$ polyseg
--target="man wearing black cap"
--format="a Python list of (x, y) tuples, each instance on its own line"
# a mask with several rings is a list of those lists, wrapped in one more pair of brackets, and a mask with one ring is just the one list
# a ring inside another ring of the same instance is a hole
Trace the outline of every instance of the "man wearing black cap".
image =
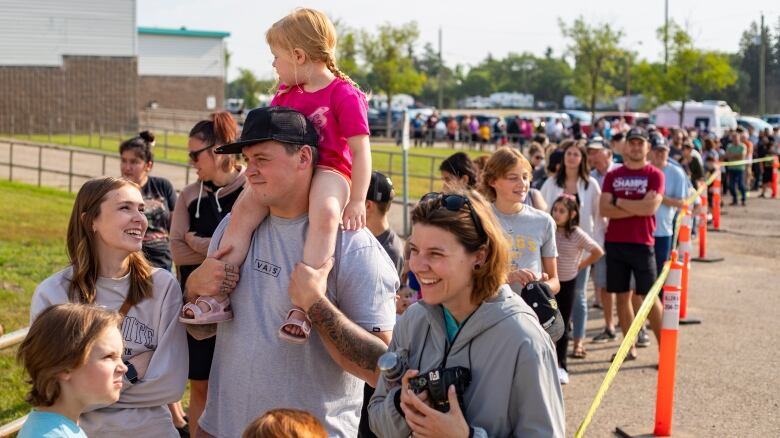
[[(395, 194), (392, 181), (381, 172), (372, 172), (366, 200), (366, 226), (381, 245), (395, 266), (400, 277), (404, 262), (402, 241), (390, 227), (388, 217), (390, 207)], [(374, 392), (374, 388), (365, 383), (364, 388), (364, 398), (360, 421), (358, 437), (363, 438), (377, 437), (369, 428), (367, 405)], [(397, 300), (402, 298), (397, 296)]]
[(379, 242), (390, 258), (396, 267), (400, 276), (404, 262), (403, 253), (403, 244), (401, 240), (390, 227), (388, 215), (392, 201), (395, 195), (393, 184), (390, 178), (379, 172), (373, 171), (371, 177), (369, 187), (366, 199), (366, 226)]
[[(657, 273), (654, 252), (655, 213), (662, 201), (664, 192), (664, 173), (647, 162), (649, 143), (646, 131), (641, 128), (632, 128), (627, 135), (627, 142), (623, 151), (624, 165), (609, 172), (604, 179), (600, 204), (601, 215), (609, 219), (605, 240), (607, 271), (607, 291), (617, 295), (617, 307), (620, 326), (625, 336), (634, 318), (632, 300), (641, 304), (644, 295), (648, 293), (656, 279)], [(656, 338), (660, 338), (662, 309), (660, 301), (656, 299), (648, 317)], [(630, 294), (630, 284), (632, 273), (636, 281), (635, 295)], [(633, 345), (627, 359), (632, 360), (636, 358), (636, 349)]]
[[(339, 232), (334, 257), (318, 270), (300, 263), (308, 224), (309, 191), (316, 162), (318, 136), (311, 123), (300, 112), (284, 107), (257, 108), (249, 113), (239, 142), (217, 148), (216, 153), (242, 153), (247, 163), (248, 189), (270, 209), (270, 215), (256, 229), (249, 240), (249, 252), (239, 270), (235, 271), (219, 259), (232, 249), (218, 248), (231, 216), (225, 218), (214, 233), (209, 249), (209, 257), (189, 277), (185, 289), (187, 299), (192, 300), (196, 294), (210, 296), (233, 290), (230, 297), (235, 319), (214, 327), (188, 325), (188, 331), (197, 338), (217, 334), (206, 407), (199, 421), (198, 436), (232, 437), (241, 435), (245, 427), (258, 416), (274, 408), (290, 407), (308, 411), (324, 423), (329, 436), (352, 437), (357, 436), (362, 394), (362, 380), (374, 385), (378, 376), (377, 358), (386, 351), (395, 321), (395, 293), (399, 285), (398, 276), (388, 257), (367, 230)], [(306, 345), (292, 345), (278, 338), (278, 328), (292, 304), (299, 307), (307, 314), (314, 329)]]

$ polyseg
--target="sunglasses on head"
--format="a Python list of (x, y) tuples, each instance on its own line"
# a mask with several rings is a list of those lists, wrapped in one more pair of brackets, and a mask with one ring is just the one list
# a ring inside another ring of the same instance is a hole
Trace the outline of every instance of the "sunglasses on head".
[(216, 144), (212, 144), (203, 148), (193, 151), (188, 152), (188, 156), (190, 160), (194, 163), (198, 163), (198, 158), (201, 153), (212, 148), (216, 146)]
[(456, 212), (461, 210), (464, 206), (467, 206), (469, 211), (470, 217), (478, 234), (487, 240), (487, 236), (479, 218), (476, 214), (472, 205), (468, 197), (456, 194), (445, 194), (437, 192), (430, 192), (422, 197), (420, 202), (423, 202), (433, 200), (439, 200), (441, 207), (445, 208), (450, 211)]

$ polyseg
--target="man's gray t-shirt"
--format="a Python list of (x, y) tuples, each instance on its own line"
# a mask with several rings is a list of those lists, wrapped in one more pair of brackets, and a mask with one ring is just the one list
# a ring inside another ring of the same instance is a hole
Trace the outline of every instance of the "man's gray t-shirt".
[[(199, 424), (205, 431), (220, 438), (238, 437), (252, 420), (271, 409), (286, 407), (308, 411), (325, 424), (329, 436), (354, 437), (357, 433), (363, 393), (363, 382), (345, 371), (330, 358), (317, 331), (313, 329), (307, 343), (303, 345), (293, 345), (278, 338), (278, 330), (292, 306), (287, 291), (292, 268), (301, 260), (308, 223), (308, 215), (289, 220), (269, 215), (254, 233), (246, 259), (241, 267), (239, 284), (230, 296), (235, 319), (218, 324), (215, 352), (209, 382), (208, 400)], [(392, 331), (395, 321), (394, 296), (400, 282), (391, 260), (366, 228), (356, 232), (341, 232), (336, 261), (328, 279), (327, 293), (330, 300), (351, 320), (369, 332)], [(229, 220), (229, 214), (214, 232), (209, 249), (209, 255), (216, 250)]]
[[(543, 271), (542, 257), (558, 257), (555, 239), (556, 225), (551, 216), (545, 212), (526, 206), (518, 213), (506, 215), (500, 212), (493, 204), (491, 207), (509, 240), (511, 252), (511, 260), (513, 269), (527, 269), (540, 276)], [(512, 284), (512, 289), (518, 292), (520, 288), (520, 284)]]

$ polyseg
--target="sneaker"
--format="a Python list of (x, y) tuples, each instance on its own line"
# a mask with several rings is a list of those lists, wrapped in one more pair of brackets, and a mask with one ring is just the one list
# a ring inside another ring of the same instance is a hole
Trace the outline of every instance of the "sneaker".
[(565, 385), (569, 383), (569, 377), (568, 372), (564, 369), (559, 367), (557, 370), (559, 381), (561, 385)]
[(648, 334), (647, 333), (646, 329), (642, 328), (640, 330), (636, 344), (637, 347), (642, 348), (648, 347), (650, 344), (650, 339)]
[(616, 340), (616, 334), (614, 331), (610, 331), (606, 329), (603, 332), (597, 335), (592, 339), (592, 343), (605, 343), (610, 342)]

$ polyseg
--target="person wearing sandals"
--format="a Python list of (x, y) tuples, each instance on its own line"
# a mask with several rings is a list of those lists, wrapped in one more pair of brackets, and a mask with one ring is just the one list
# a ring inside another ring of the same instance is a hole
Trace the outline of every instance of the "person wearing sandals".
[[(317, 137), (317, 143), (308, 145), (318, 147), (319, 159), (310, 192), (310, 220), (306, 244), (301, 260), (310, 267), (319, 267), (334, 254), (339, 227), (352, 231), (365, 227), (365, 209), (366, 193), (370, 182), (371, 160), (366, 96), (351, 79), (336, 67), (335, 53), (337, 37), (335, 27), (326, 15), (313, 9), (299, 8), (272, 25), (266, 33), (266, 40), (274, 57), (273, 65), (279, 78), (279, 88), (271, 102), (271, 107), (290, 108), (305, 114), (315, 128), (310, 134)], [(235, 202), (237, 214), (226, 230), (223, 245), (234, 249), (225, 255), (225, 261), (232, 265), (240, 265), (247, 255), (249, 238), (257, 227), (269, 214), (269, 209), (262, 198), (252, 196), (255, 192), (248, 190)], [(311, 323), (300, 308), (290, 308), (279, 327), (279, 336), (288, 343), (303, 344), (307, 342)], [(228, 313), (205, 312), (180, 321), (189, 324), (202, 324), (229, 320)], [(219, 296), (220, 306), (230, 305), (227, 296)]]
[(139, 186), (127, 180), (111, 177), (102, 177), (85, 182), (76, 196), (67, 231), (67, 250), (71, 265), (44, 280), (35, 290), (30, 307), (30, 318), (32, 322), (48, 307), (69, 302), (100, 305), (124, 315), (121, 332), (124, 343), (122, 358), (128, 369), (119, 400), (111, 405), (92, 406), (80, 418), (80, 426), (88, 436), (129, 438), (150, 437), (179, 438), (166, 404), (177, 402), (184, 392), (187, 372), (187, 346), (184, 329), (177, 319), (182, 303), (182, 294), (177, 281), (169, 271), (151, 267), (142, 252), (143, 237), (147, 227), (143, 198)]
[[(578, 281), (578, 273), (589, 267), (604, 255), (604, 251), (597, 242), (579, 227), (579, 206), (574, 196), (564, 193), (554, 201), (551, 210), (551, 214), (556, 224), (556, 244), (559, 255), (557, 261), (558, 273), (560, 280), (560, 292), (555, 296), (564, 321), (564, 335), (556, 343), (559, 371), (562, 385), (568, 383), (567, 351), (569, 339), (568, 335), (573, 306), (578, 293), (576, 289)], [(572, 358), (585, 358), (586, 353), (582, 346), (575, 343)], [(587, 257), (583, 259), (583, 253), (588, 253)]]
[[(386, 351), (395, 321), (395, 294), (400, 282), (395, 267), (370, 230), (338, 231), (335, 256), (317, 270), (300, 262), (308, 227), (309, 193), (317, 158), (317, 137), (312, 123), (300, 112), (281, 107), (257, 108), (248, 114), (239, 142), (217, 148), (216, 153), (242, 153), (247, 163), (247, 187), (270, 208), (270, 214), (251, 235), (247, 257), (240, 267), (231, 266), (220, 259), (233, 248), (220, 246), (222, 237), (236, 210), (226, 217), (214, 233), (209, 248), (209, 256), (188, 278), (185, 289), (188, 299), (230, 292), (233, 320), (210, 325), (187, 325), (188, 331), (199, 339), (217, 334), (205, 409), (199, 421), (198, 437), (239, 437), (245, 427), (259, 415), (274, 408), (287, 407), (308, 411), (323, 421), (329, 436), (352, 437), (357, 435), (363, 391), (362, 380), (374, 386), (378, 377), (377, 358)], [(291, 305), (300, 307), (311, 322), (311, 331), (306, 344), (292, 344), (278, 336), (280, 318), (286, 315)]]
[[(407, 357), (405, 371), (381, 376), (369, 406), (369, 418), (373, 432), (382, 437), (430, 436), (445, 437), (565, 437), (565, 422), (562, 392), (556, 374), (556, 359), (552, 340), (542, 327), (531, 307), (507, 285), (509, 246), (502, 228), (492, 213), (490, 205), (474, 191), (460, 190), (426, 195), (412, 212), (412, 233), (409, 240), (411, 251), (409, 266), (420, 282), (423, 299), (406, 310), (397, 323), (389, 350)], [(428, 376), (438, 381), (445, 375), (459, 375), (460, 391), (453, 386), (434, 391), (434, 385), (419, 381), (411, 390), (411, 378)]]
[[(189, 134), (188, 148), (189, 162), (197, 170), (198, 181), (184, 187), (173, 213), (171, 232), (171, 250), (182, 288), (190, 275), (205, 259), (211, 238), (220, 221), (230, 212), (246, 181), (244, 167), (238, 164), (234, 155), (213, 154), (215, 147), (235, 141), (237, 134), (237, 126), (231, 114), (227, 112), (212, 113), (209, 119), (200, 121), (194, 125)], [(193, 436), (207, 397), (209, 375), (214, 352), (215, 338), (210, 338), (198, 341), (188, 334), (190, 395), (189, 414), (189, 432)], [(200, 302), (205, 311), (211, 306), (217, 306), (211, 297), (206, 297)], [(189, 305), (189, 312), (198, 312), (198, 306)]]
[[(601, 220), (599, 212), (599, 203), (601, 192), (599, 184), (590, 174), (584, 141), (568, 140), (561, 143), (561, 150), (563, 154), (563, 160), (555, 175), (545, 181), (541, 189), (542, 195), (549, 206), (562, 194), (571, 194), (579, 205), (579, 226), (590, 238), (596, 238), (598, 234)], [(583, 344), (586, 332), (586, 324), (588, 319), (587, 286), (590, 273), (590, 265), (585, 265), (583, 269), (578, 271), (576, 280), (574, 302), (572, 310), (573, 338), (573, 356), (580, 358), (586, 353)], [(592, 142), (604, 142), (599, 138), (594, 138)]]

